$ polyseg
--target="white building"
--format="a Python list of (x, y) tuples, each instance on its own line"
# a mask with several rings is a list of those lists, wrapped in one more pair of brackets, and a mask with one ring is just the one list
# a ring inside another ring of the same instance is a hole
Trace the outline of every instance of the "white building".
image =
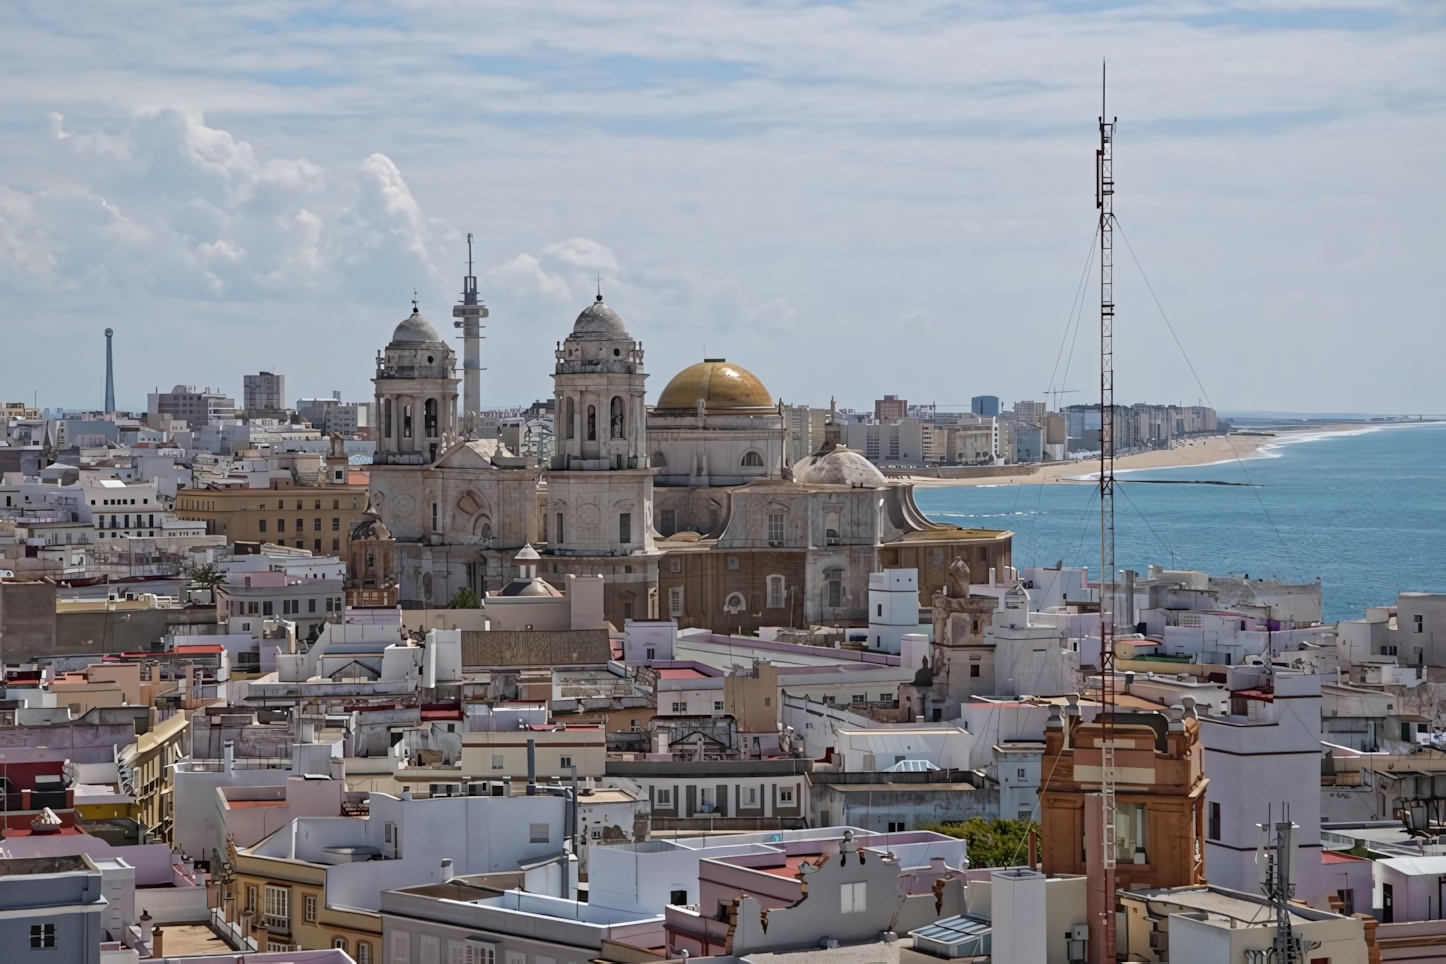
[(920, 629), (920, 617), (917, 569), (894, 569), (870, 574), (868, 594), (868, 648), (897, 655), (901, 652), (902, 635), (918, 633)]

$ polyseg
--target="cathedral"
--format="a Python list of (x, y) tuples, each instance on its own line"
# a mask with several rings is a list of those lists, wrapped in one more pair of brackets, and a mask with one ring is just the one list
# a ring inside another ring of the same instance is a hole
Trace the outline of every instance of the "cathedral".
[(370, 476), (373, 531), (389, 535), (388, 579), (403, 607), (443, 607), (464, 586), (481, 597), (515, 578), (517, 552), (530, 543), (539, 554), (538, 575), (561, 589), (568, 574), (603, 576), (606, 618), (619, 630), (627, 619), (676, 619), (681, 628), (700, 627), (719, 632), (868, 623), (868, 574), (887, 568), (918, 568), (921, 609), (928, 607), (957, 559), (981, 576), (1011, 565), (1011, 532), (962, 528), (930, 521), (915, 504), (912, 483), (892, 480), (832, 436), (819, 452), (790, 465), (781, 405), (748, 370), (723, 358), (706, 359), (677, 373), (648, 406), (643, 348), (601, 296), (582, 311), (554, 352), (555, 450), (547, 466), (479, 434), (476, 412), (458, 413), (457, 355), (415, 305), (375, 360), (376, 450)]

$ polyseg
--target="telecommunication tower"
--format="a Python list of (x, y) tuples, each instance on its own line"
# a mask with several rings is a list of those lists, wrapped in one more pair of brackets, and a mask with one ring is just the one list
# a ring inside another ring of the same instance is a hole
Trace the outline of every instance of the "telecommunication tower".
[(1112, 146), (1115, 122), (1106, 112), (1106, 73), (1102, 65), (1102, 107), (1099, 119), (1100, 143), (1096, 156), (1098, 229), (1100, 240), (1100, 394), (1101, 442), (1099, 481), (1100, 528), (1101, 702), (1101, 833), (1094, 836), (1103, 850), (1100, 865), (1104, 870), (1105, 913), (1098, 929), (1098, 961), (1113, 964), (1116, 959), (1115, 877), (1116, 855), (1116, 767), (1113, 722), (1116, 707), (1114, 680), (1115, 663), (1113, 618), (1116, 607), (1114, 491), (1115, 430), (1113, 368), (1113, 338), (1114, 312), (1112, 270), (1113, 191)]
[(109, 413), (116, 412), (113, 372), (113, 356), (112, 351), (113, 329), (108, 328), (104, 331), (106, 342), (106, 375), (104, 405), (104, 412)]
[(488, 317), (488, 309), (478, 298), (477, 281), (473, 273), (472, 236), (470, 232), (467, 236), (468, 250), (468, 272), (465, 277), (461, 304), (453, 306), (454, 327), (462, 330), (464, 346), (463, 420), (465, 425), (474, 426), (480, 407), (480, 374), (482, 370), (480, 363), (481, 319)]

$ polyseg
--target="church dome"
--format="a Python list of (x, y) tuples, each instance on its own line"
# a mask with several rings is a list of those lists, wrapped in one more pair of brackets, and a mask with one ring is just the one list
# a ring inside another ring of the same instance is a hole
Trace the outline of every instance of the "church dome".
[(859, 453), (839, 445), (831, 450), (818, 452), (802, 460), (793, 467), (794, 480), (801, 483), (839, 485), (847, 485), (855, 487), (880, 488), (887, 486), (887, 481), (881, 472)]
[(663, 390), (656, 405), (656, 410), (679, 410), (696, 411), (699, 399), (705, 401), (707, 413), (741, 412), (746, 414), (771, 413), (776, 412), (776, 406), (766, 388), (758, 378), (742, 367), (722, 359), (708, 359), (678, 372)]
[(622, 320), (610, 307), (604, 303), (599, 295), (597, 301), (582, 311), (575, 321), (572, 337), (587, 340), (631, 340)]
[(436, 343), (442, 340), (435, 328), (414, 306), (412, 314), (401, 322), (396, 328), (392, 340), (392, 344), (407, 343)]

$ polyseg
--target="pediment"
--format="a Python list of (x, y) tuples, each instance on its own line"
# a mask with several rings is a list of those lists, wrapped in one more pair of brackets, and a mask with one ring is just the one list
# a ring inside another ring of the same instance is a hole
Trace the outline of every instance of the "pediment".
[(506, 455), (506, 450), (497, 439), (484, 439), (460, 442), (447, 451), (436, 463), (438, 468), (489, 469), (495, 468), (490, 459), (495, 455)]

